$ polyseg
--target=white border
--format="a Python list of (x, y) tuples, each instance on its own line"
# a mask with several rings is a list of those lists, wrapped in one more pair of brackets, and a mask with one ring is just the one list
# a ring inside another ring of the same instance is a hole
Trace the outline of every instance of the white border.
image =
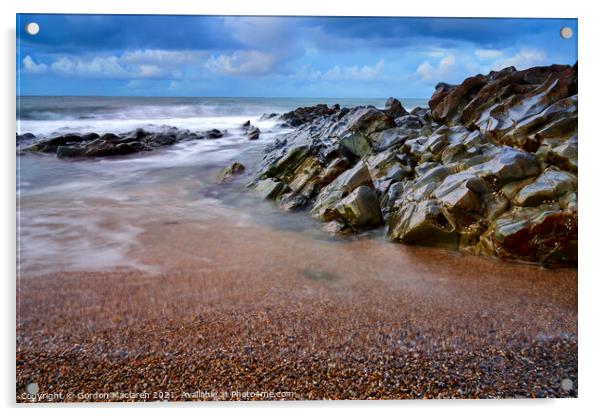
[[(6, 0), (2, 3), (3, 39), (2, 79), (3, 87), (2, 111), (4, 136), (1, 141), (2, 173), (2, 249), (3, 281), (2, 324), (2, 369), (0, 379), (3, 405), (12, 413), (18, 411), (14, 406), (15, 352), (15, 156), (13, 138), (15, 127), (15, 13), (108, 13), (131, 14), (222, 14), (249, 15), (359, 15), (513, 17), (579, 17), (579, 74), (581, 110), (579, 120), (580, 140), (580, 194), (579, 335), (579, 399), (558, 400), (452, 401), (407, 402), (319, 402), (234, 404), (230, 403), (186, 404), (170, 405), (187, 414), (232, 414), (235, 410), (245, 414), (326, 414), (339, 409), (351, 414), (417, 412), (428, 414), (501, 414), (516, 413), (577, 414), (597, 407), (598, 389), (602, 387), (602, 370), (599, 357), (601, 342), (600, 329), (602, 276), (597, 270), (598, 242), (602, 235), (599, 218), (601, 203), (599, 180), (602, 176), (595, 166), (602, 164), (602, 132), (596, 125), (602, 111), (601, 70), (599, 39), (602, 39), (600, 14), (596, 13), (595, 2), (505, 0), (496, 2), (431, 0), (427, 2), (371, 0), (367, 3), (350, 0), (225, 0), (221, 1), (161, 0), (98, 0), (94, 3), (68, 0)], [(123, 407), (111, 405), (22, 408), (28, 414), (37, 410), (59, 415), (89, 413), (131, 414), (132, 410), (149, 415), (164, 415), (167, 409), (155, 405), (136, 404)]]

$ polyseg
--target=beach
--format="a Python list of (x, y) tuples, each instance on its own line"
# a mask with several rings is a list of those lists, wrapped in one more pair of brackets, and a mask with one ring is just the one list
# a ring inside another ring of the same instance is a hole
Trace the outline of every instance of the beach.
[[(17, 401), (293, 400), (310, 399), (390, 399), (524, 397), (575, 397), (577, 393), (577, 268), (558, 265), (551, 266), (439, 248), (389, 242), (381, 228), (368, 228), (343, 237), (323, 232), (322, 224), (303, 212), (285, 212), (249, 189), (267, 146), (294, 129), (264, 115), (296, 108), (297, 102), (242, 105), (219, 101), (217, 108), (201, 104), (166, 103), (141, 108), (129, 102), (89, 108), (90, 99), (67, 99), (68, 116), (41, 111), (49, 105), (42, 99), (30, 104), (17, 132), (51, 137), (56, 134), (125, 131), (136, 128), (159, 132), (164, 125), (193, 130), (220, 128), (223, 138), (183, 141), (162, 149), (111, 158), (61, 159), (49, 154), (20, 153), (18, 157), (17, 397)], [(245, 165), (246, 171), (229, 182), (218, 184), (221, 170), (236, 161)], [(258, 140), (249, 140), (240, 126), (247, 120), (262, 131)], [(119, 106), (136, 107), (130, 113)], [(187, 114), (182, 105), (195, 109)]]

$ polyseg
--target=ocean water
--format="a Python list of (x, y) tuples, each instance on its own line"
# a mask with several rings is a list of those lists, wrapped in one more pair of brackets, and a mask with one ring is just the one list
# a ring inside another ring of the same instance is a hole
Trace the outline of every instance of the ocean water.
[[(331, 105), (337, 103), (344, 107), (350, 107), (360, 105), (372, 105), (376, 107), (383, 107), (386, 99), (312, 98), (214, 98), (174, 97), (49, 97), (27, 96), (17, 98), (17, 129), (20, 134), (29, 132), (38, 135), (49, 135), (67, 132), (119, 132), (141, 127), (151, 128), (158, 126), (167, 125), (194, 130), (201, 130), (209, 128), (232, 128), (249, 119), (257, 121), (262, 114), (282, 113), (304, 106), (310, 106), (320, 103)], [(409, 110), (417, 106), (426, 106), (427, 101), (422, 99), (401, 99), (403, 106)]]
[[(265, 146), (288, 130), (278, 126), (279, 120), (261, 120), (262, 114), (281, 113), (300, 107), (321, 103), (345, 106), (365, 105), (384, 106), (385, 99), (374, 100), (273, 98), (152, 98), (130, 97), (22, 97), (18, 99), (17, 125), (19, 134), (28, 133), (46, 137), (68, 132), (123, 133), (140, 127), (149, 130), (170, 126), (198, 131), (216, 128), (229, 132), (219, 140), (200, 140), (185, 142), (153, 151), (121, 157), (78, 160), (57, 159), (54, 155), (22, 153), (17, 156), (17, 181), (18, 255), (20, 272), (35, 275), (49, 272), (103, 270), (124, 266), (144, 269), (148, 266), (130, 253), (141, 250), (146, 232), (163, 224), (188, 223), (208, 233), (206, 238), (214, 238), (216, 224), (226, 224), (230, 227), (268, 227), (310, 234), (314, 238), (328, 238), (319, 230), (319, 225), (303, 213), (296, 214), (282, 213), (267, 201), (261, 201), (245, 188), (262, 156)], [(218, 173), (234, 161), (242, 162), (247, 168), (246, 172), (232, 184), (216, 185)], [(262, 130), (259, 140), (249, 142), (240, 126), (248, 120)], [(427, 104), (420, 100), (401, 100), (407, 109)]]

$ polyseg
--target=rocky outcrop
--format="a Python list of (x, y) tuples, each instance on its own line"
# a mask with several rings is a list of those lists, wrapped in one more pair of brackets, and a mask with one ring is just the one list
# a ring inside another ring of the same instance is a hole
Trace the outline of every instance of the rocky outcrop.
[(222, 170), (218, 177), (218, 183), (222, 183), (229, 182), (233, 180), (235, 176), (241, 175), (247, 169), (244, 165), (238, 162), (235, 162), (226, 168)]
[(339, 236), (384, 225), (384, 232), (391, 241), (460, 249), (467, 251), (548, 264), (576, 265), (577, 259), (577, 67), (553, 65), (520, 71), (511, 68), (469, 78), (459, 85), (438, 84), (429, 104), (430, 109), (417, 108), (408, 113), (396, 99), (389, 99), (383, 110), (372, 107), (299, 109), (289, 113), (303, 115), (295, 118), (298, 127), (268, 146), (254, 185), (263, 197), (272, 199), (284, 209), (304, 209), (317, 220), (325, 223), (323, 230)]
[(101, 157), (125, 155), (138, 152), (149, 151), (159, 148), (172, 145), (183, 141), (205, 139), (217, 139), (224, 136), (224, 132), (214, 129), (201, 134), (185, 130), (180, 130), (176, 128), (167, 128), (160, 132), (150, 132), (140, 129), (122, 134), (107, 133), (102, 136), (96, 133), (82, 134), (68, 134), (40, 140), (23, 150), (28, 151), (48, 153), (54, 153), (60, 158), (87, 157)]
[[(331, 108), (324, 104), (319, 104), (311, 107), (301, 107), (282, 115), (280, 119), (284, 121), (286, 126), (293, 127), (297, 127), (301, 125), (309, 123), (318, 118), (334, 114), (340, 111), (339, 104), (335, 105)], [(270, 115), (272, 118), (274, 115)]]
[(547, 67), (536, 67), (518, 72), (514, 67), (469, 78), (459, 85), (438, 84), (435, 93), (429, 102), (433, 118), (438, 121), (450, 125), (462, 124), (472, 130), (478, 130), (497, 142), (523, 148), (529, 151), (537, 151), (544, 139), (567, 139), (573, 135), (577, 126), (577, 66), (554, 65)]

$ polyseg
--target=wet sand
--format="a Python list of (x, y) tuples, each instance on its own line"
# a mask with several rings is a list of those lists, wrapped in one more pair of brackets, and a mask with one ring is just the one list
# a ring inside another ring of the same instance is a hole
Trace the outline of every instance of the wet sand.
[[(372, 237), (333, 241), (293, 230), (280, 229), (249, 220), (235, 225), (225, 217), (209, 221), (175, 220), (146, 220), (128, 257), (147, 269), (106, 266), (106, 271), (26, 272), (18, 283), (17, 350), (17, 401), (50, 400), (42, 395), (32, 399), (22, 395), (29, 383), (38, 383), (40, 394), (54, 394), (53, 400), (80, 401), (132, 400), (361, 399), (532, 397), (564, 397), (577, 395), (577, 272), (573, 269), (548, 269), (441, 250), (388, 243)], [(565, 378), (574, 382), (572, 391), (560, 387)]]

